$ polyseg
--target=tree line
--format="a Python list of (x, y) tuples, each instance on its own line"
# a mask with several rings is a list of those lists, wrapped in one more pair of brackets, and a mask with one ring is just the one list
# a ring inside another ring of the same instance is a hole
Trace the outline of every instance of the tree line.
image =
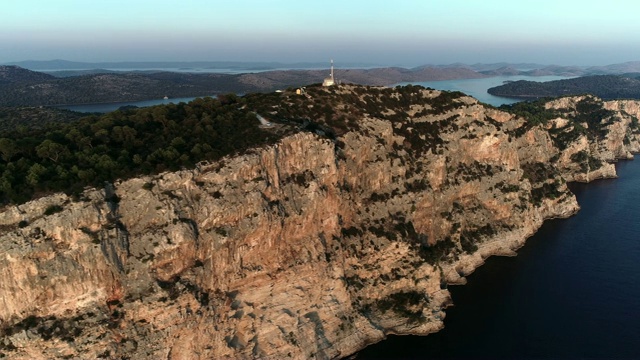
[[(259, 146), (272, 144), (284, 136), (299, 131), (310, 131), (333, 140), (340, 146), (339, 137), (346, 132), (360, 130), (359, 120), (368, 114), (394, 122), (407, 120), (412, 104), (428, 103), (432, 112), (439, 113), (448, 111), (460, 105), (456, 100), (464, 94), (453, 92), (442, 92), (436, 97), (425, 96), (423, 87), (411, 85), (393, 88), (354, 86), (352, 91), (340, 91), (336, 88), (324, 88), (316, 84), (305, 87), (308, 96), (296, 95), (292, 88), (282, 93), (253, 93), (241, 97), (231, 94), (196, 99), (188, 103), (170, 104), (138, 109), (124, 109), (101, 115), (94, 114), (68, 122), (58, 119), (42, 123), (31, 121), (28, 126), (0, 126), (0, 204), (22, 203), (35, 197), (61, 191), (71, 194), (78, 194), (87, 186), (102, 186), (105, 182), (137, 176), (194, 167), (200, 161), (215, 161), (225, 156)], [(260, 127), (255, 114), (261, 114), (278, 126)], [(433, 136), (437, 136), (438, 125), (434, 125)]]
[(189, 103), (170, 104), (132, 110), (117, 111), (102, 115), (91, 115), (70, 123), (57, 123), (42, 127), (21, 127), (14, 130), (0, 129), (0, 202), (4, 204), (25, 202), (38, 195), (61, 191), (77, 195), (87, 186), (96, 186), (115, 179), (191, 167), (202, 160), (216, 160), (226, 155), (252, 147), (275, 142), (280, 136), (267, 129), (260, 128), (254, 113), (242, 108), (246, 100), (233, 95), (227, 95), (219, 98), (199, 98)]

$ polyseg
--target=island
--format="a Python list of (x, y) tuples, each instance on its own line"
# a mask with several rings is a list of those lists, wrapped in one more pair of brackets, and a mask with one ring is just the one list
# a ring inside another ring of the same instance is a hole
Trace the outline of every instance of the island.
[(491, 95), (512, 98), (523, 99), (527, 100), (548, 97), (553, 97), (573, 95), (593, 94), (603, 99), (609, 100), (614, 99), (640, 99), (640, 74), (635, 73), (623, 75), (598, 75), (584, 76), (568, 79), (540, 82), (524, 80), (515, 81), (511, 81), (502, 85), (490, 88), (486, 91)]

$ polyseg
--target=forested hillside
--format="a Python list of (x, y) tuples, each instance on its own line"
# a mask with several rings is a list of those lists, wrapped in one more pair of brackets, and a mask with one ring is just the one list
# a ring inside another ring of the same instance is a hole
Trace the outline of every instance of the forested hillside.
[(96, 74), (62, 78), (48, 78), (38, 81), (26, 80), (0, 84), (0, 105), (21, 106), (34, 106), (68, 104), (99, 103), (133, 101), (153, 99), (160, 99), (165, 96), (174, 97), (206, 96), (220, 93), (231, 92), (241, 93), (250, 90), (257, 90), (253, 87), (244, 85), (237, 80), (238, 75), (212, 74), (165, 73), (146, 74), (137, 73), (105, 74)]
[(88, 114), (60, 109), (45, 107), (12, 107), (0, 106), (0, 131), (8, 131), (20, 129), (39, 128), (49, 126), (53, 124), (71, 122), (80, 119)]
[[(279, 138), (278, 131), (286, 132), (285, 129), (261, 129), (254, 113), (246, 108), (247, 99), (230, 95), (219, 99), (207, 98), (197, 99), (187, 104), (183, 103), (133, 110), (112, 112), (101, 116), (92, 115), (70, 123), (57, 123), (42, 127), (22, 127), (18, 130), (3, 128), (0, 134), (0, 190), (2, 203), (27, 201), (35, 194), (43, 194), (52, 191), (80, 192), (85, 186), (139, 174), (145, 174), (194, 166), (197, 161), (212, 160), (247, 147), (271, 143)], [(252, 107), (256, 107), (258, 101), (250, 102)]]
[[(217, 160), (227, 155), (274, 143), (285, 135), (300, 131), (311, 131), (332, 139), (339, 147), (341, 134), (359, 128), (359, 118), (371, 116), (400, 122), (410, 114), (409, 103), (421, 103), (420, 86), (409, 86), (393, 88), (353, 87), (347, 91), (315, 85), (307, 87), (307, 95), (297, 95), (292, 88), (282, 93), (252, 94), (241, 97), (232, 94), (211, 98), (199, 98), (189, 103), (170, 104), (138, 109), (121, 110), (102, 115), (82, 116), (78, 113), (42, 108), (0, 108), (0, 203), (20, 203), (40, 195), (58, 191), (79, 194), (85, 186), (141, 175), (194, 167), (197, 162)], [(587, 97), (578, 104), (579, 116), (571, 132), (551, 129), (552, 138), (559, 148), (578, 137), (589, 132), (596, 136), (602, 127), (609, 125), (599, 120), (612, 117), (603, 107), (602, 100)], [(572, 118), (578, 115), (545, 108), (544, 101), (503, 106), (502, 109), (529, 119), (522, 131), (560, 116)], [(422, 137), (409, 130), (397, 129), (405, 138), (411, 152), (435, 152), (440, 142), (440, 126), (446, 126), (446, 121), (442, 124), (415, 124), (414, 127), (424, 127)], [(434, 99), (429, 99), (432, 108), (429, 113), (445, 112), (462, 93), (456, 92), (442, 92)], [(261, 126), (257, 114), (267, 117), (272, 126)]]
[[(22, 127), (18, 130), (3, 128), (0, 132), (0, 203), (21, 203), (35, 196), (57, 191), (77, 194), (86, 186), (133, 176), (192, 167), (199, 161), (216, 160), (226, 155), (273, 143), (285, 135), (298, 131), (312, 131), (335, 140), (336, 136), (358, 127), (357, 118), (369, 114), (402, 121), (406, 113), (408, 104), (418, 101), (420, 87), (407, 86), (397, 88), (402, 97), (379, 97), (381, 93), (391, 93), (397, 89), (383, 88), (355, 87), (355, 93), (343, 92), (311, 85), (307, 90), (307, 96), (296, 95), (292, 90), (282, 93), (252, 94), (242, 97), (231, 94), (212, 98), (199, 98), (191, 102), (112, 112), (104, 115), (91, 115), (69, 123), (51, 123), (47, 126)], [(438, 128), (432, 128), (433, 138), (426, 141), (407, 132), (407, 138), (415, 147), (429, 149), (437, 139)], [(434, 101), (434, 112), (446, 109), (452, 99), (459, 97), (461, 93), (444, 92)], [(272, 126), (261, 126), (255, 115), (260, 113), (272, 122)]]
[(640, 98), (640, 83), (639, 74), (629, 75), (624, 76), (608, 75), (587, 76), (570, 79), (542, 82), (522, 80), (510, 82), (487, 90), (488, 93), (497, 96), (515, 98), (531, 99), (547, 97), (567, 96), (572, 95), (592, 94), (606, 100), (613, 99), (636, 99)]
[[(219, 94), (232, 93), (241, 94), (255, 92), (268, 92), (320, 82), (328, 75), (328, 70), (279, 70), (238, 74), (169, 72), (147, 72), (91, 73), (84, 75), (61, 78), (12, 66), (0, 66), (0, 106), (32, 106), (140, 101), (154, 99), (205, 96), (215, 96)], [(485, 77), (473, 70), (462, 68), (434, 68), (430, 67), (411, 69), (390, 67), (370, 69), (344, 69), (336, 70), (336, 76), (339, 82), (367, 85), (378, 85), (387, 86), (403, 82)], [(8, 74), (7, 81), (3, 81), (3, 71)]]
[(32, 71), (16, 66), (0, 66), (0, 85), (3, 85), (15, 83), (30, 83), (53, 80), (54, 76), (39, 72)]

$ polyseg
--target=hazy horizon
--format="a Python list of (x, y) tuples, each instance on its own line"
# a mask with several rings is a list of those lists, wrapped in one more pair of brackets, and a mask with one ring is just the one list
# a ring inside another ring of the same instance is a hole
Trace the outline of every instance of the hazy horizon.
[(640, 47), (634, 37), (640, 30), (640, 24), (635, 17), (640, 4), (629, 0), (611, 0), (604, 6), (601, 2), (568, 0), (506, 1), (497, 0), (478, 2), (455, 0), (445, 2), (408, 0), (395, 2), (372, 0), (306, 2), (285, 0), (261, 1), (240, 0), (222, 3), (198, 0), (178, 4), (174, 1), (154, 0), (85, 2), (81, 0), (22, 0), (3, 5), (4, 20), (0, 25), (0, 63), (59, 59), (84, 62), (158, 61), (227, 61), (296, 63), (301, 62), (319, 63), (334, 57), (337, 62), (412, 67), (426, 64), (479, 63), (533, 63), (569, 66), (606, 65), (640, 60)]

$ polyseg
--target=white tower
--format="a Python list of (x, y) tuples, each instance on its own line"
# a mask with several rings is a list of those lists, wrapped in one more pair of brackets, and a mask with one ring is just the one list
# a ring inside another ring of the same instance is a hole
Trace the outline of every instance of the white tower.
[(331, 68), (330, 77), (324, 79), (323, 84), (323, 86), (327, 87), (329, 86), (333, 86), (335, 85), (334, 70), (333, 59), (331, 59)]
[(331, 69), (330, 76), (332, 80), (335, 84), (334, 73), (334, 68), (333, 59), (330, 60), (331, 65)]

